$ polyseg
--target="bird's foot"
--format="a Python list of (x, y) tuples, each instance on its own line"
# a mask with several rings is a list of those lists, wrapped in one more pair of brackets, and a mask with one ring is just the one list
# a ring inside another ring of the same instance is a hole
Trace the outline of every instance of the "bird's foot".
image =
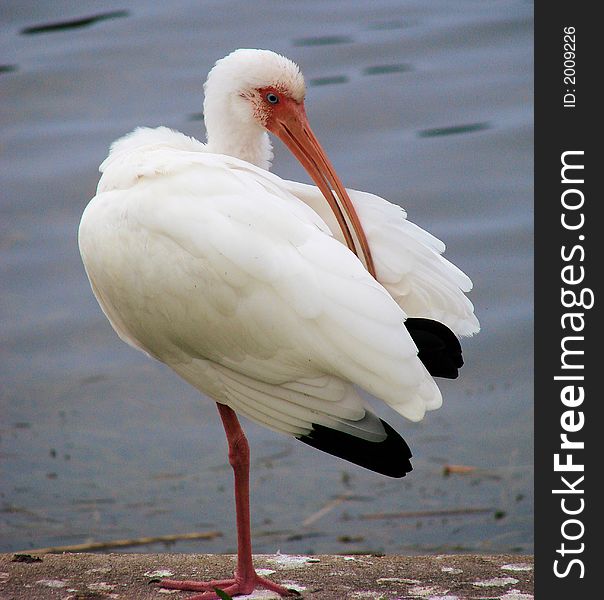
[(298, 592), (275, 583), (265, 578), (258, 575), (254, 572), (251, 577), (244, 579), (236, 576), (231, 579), (202, 582), (183, 580), (178, 580), (162, 579), (158, 584), (164, 588), (185, 591), (202, 592), (186, 599), (188, 600), (220, 600), (221, 597), (216, 593), (216, 589), (220, 590), (231, 596), (250, 594), (258, 587), (270, 590), (282, 596), (301, 596)]

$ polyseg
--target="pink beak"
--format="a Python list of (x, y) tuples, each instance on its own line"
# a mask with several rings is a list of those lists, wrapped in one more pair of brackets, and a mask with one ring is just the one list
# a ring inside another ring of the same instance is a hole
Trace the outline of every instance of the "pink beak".
[(364, 262), (367, 269), (372, 276), (376, 276), (374, 264), (366, 236), (355, 209), (346, 190), (322, 147), (312, 131), (306, 115), (304, 105), (287, 98), (271, 116), (266, 128), (279, 137), (301, 163), (323, 194), (336, 218), (348, 247)]

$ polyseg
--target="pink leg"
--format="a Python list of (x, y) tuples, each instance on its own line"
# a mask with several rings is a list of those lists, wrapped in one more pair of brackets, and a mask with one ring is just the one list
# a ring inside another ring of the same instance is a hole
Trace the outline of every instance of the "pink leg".
[(237, 564), (233, 579), (204, 582), (170, 580), (164, 579), (159, 583), (162, 587), (187, 591), (199, 591), (203, 592), (186, 600), (207, 600), (219, 598), (212, 589), (219, 588), (231, 595), (249, 594), (257, 587), (265, 588), (285, 596), (298, 595), (296, 591), (290, 590), (256, 574), (253, 564), (252, 555), (250, 519), (249, 488), (249, 478), (250, 456), (249, 445), (235, 413), (232, 409), (218, 402), (217, 406), (227, 437), (229, 461), (234, 471), (236, 518), (238, 543)]

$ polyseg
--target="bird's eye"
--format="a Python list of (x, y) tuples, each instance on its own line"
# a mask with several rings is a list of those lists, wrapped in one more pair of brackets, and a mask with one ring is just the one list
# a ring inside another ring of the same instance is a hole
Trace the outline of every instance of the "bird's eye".
[(275, 93), (271, 92), (268, 92), (265, 97), (268, 102), (272, 104), (276, 104), (279, 102), (279, 98)]

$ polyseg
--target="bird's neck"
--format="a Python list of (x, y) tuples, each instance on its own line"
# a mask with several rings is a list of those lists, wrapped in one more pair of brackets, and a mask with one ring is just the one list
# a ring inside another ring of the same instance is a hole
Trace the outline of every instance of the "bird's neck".
[(212, 153), (223, 154), (246, 161), (264, 169), (269, 170), (273, 156), (272, 145), (267, 132), (256, 123), (244, 122), (239, 118), (225, 110), (225, 105), (214, 107), (212, 102), (205, 102), (204, 107), (204, 116), (207, 133), (207, 150)]

